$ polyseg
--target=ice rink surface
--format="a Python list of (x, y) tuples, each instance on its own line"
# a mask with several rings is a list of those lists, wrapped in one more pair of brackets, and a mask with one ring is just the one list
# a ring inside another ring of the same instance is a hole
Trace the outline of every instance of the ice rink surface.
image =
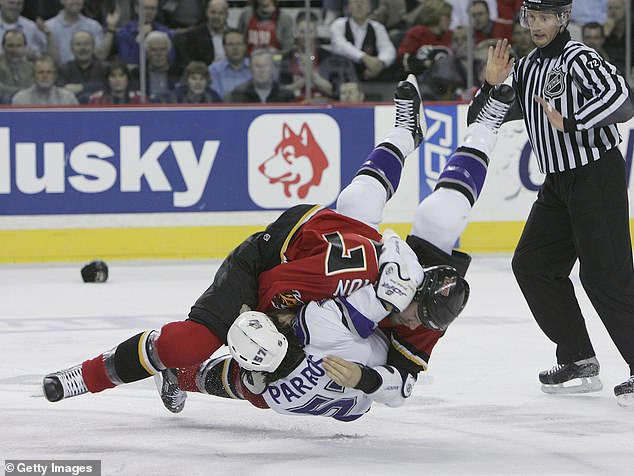
[(110, 262), (110, 278), (105, 284), (85, 284), (80, 280), (80, 264), (0, 265), (0, 463), (7, 459), (101, 459), (103, 475), (516, 475), (634, 475), (634, 408), (617, 406), (612, 387), (627, 378), (628, 370), (584, 294), (580, 300), (602, 369), (603, 391), (587, 395), (553, 396), (540, 392), (537, 373), (555, 364), (554, 347), (536, 326), (510, 272), (510, 255), (477, 255), (467, 275), (472, 288), (471, 299), (463, 315), (455, 322), (435, 349), (428, 372), (420, 377), (412, 396), (404, 406), (393, 409), (376, 404), (368, 414), (355, 422), (343, 423), (323, 417), (289, 417), (254, 408), (250, 404), (191, 393), (182, 414), (172, 415), (163, 408), (151, 379), (94, 395), (86, 395), (52, 404), (42, 398), (39, 383), (46, 372), (69, 367), (101, 353), (142, 330), (157, 328), (168, 321), (184, 319), (192, 303), (210, 283), (219, 262)]

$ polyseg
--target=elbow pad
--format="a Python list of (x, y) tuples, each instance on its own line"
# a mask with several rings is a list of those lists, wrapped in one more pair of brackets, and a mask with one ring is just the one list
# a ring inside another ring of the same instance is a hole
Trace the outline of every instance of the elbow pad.
[(406, 399), (410, 396), (414, 385), (416, 381), (416, 377), (408, 373), (402, 374), (393, 366), (386, 365), (368, 369), (373, 373), (377, 374), (380, 382), (378, 386), (371, 392), (365, 392), (373, 401), (384, 404), (391, 407), (396, 407), (402, 405)]

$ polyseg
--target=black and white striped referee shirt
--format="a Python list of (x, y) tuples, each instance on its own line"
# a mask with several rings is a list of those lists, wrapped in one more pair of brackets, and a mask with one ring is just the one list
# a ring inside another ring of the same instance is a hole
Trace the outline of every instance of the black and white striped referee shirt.
[[(634, 107), (626, 81), (611, 64), (603, 60), (595, 50), (579, 42), (571, 40), (569, 32), (565, 31), (544, 48), (537, 48), (515, 65), (513, 73), (513, 86), (517, 94), (516, 102), (506, 116), (506, 121), (523, 118), (530, 141), (542, 173), (557, 173), (577, 168), (599, 159), (608, 150), (617, 146), (621, 140), (616, 124), (630, 119), (634, 114)], [(563, 115), (565, 132), (558, 131), (550, 123), (541, 105), (533, 100), (536, 95), (544, 98)], [(468, 116), (470, 124), (486, 101), (491, 85), (485, 84), (481, 90), (487, 94), (480, 94), (474, 100)]]

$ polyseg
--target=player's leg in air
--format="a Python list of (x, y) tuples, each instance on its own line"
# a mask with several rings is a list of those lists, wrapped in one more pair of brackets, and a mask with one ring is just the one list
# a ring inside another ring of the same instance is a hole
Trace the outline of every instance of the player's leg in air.
[(397, 190), (406, 157), (416, 150), (423, 140), (426, 132), (425, 116), (417, 81), (415, 75), (409, 75), (406, 80), (400, 82), (394, 92), (395, 118), (394, 128), (389, 131), (382, 142), (377, 145), (364, 162), (349, 185), (342, 190), (337, 201), (336, 211), (367, 224), (378, 230), (385, 205)]
[(493, 89), (489, 98), (474, 123), (469, 126), (462, 143), (450, 157), (437, 182), (434, 192), (421, 202), (414, 215), (412, 230), (406, 241), (415, 252), (423, 266), (442, 265), (452, 265), (463, 278), (471, 261), (469, 255), (453, 249), (455, 244), (467, 225), (471, 210), (478, 198), (486, 177), (489, 160), (496, 143), (498, 129), (515, 98), (515, 91), (509, 85), (501, 84)]

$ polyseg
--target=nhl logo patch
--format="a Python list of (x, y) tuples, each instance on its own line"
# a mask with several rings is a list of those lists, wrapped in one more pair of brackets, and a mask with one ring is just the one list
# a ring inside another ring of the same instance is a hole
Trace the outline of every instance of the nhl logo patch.
[(561, 67), (555, 68), (548, 74), (544, 91), (544, 95), (546, 99), (551, 100), (555, 98), (560, 97), (563, 93), (565, 89), (564, 74)]

